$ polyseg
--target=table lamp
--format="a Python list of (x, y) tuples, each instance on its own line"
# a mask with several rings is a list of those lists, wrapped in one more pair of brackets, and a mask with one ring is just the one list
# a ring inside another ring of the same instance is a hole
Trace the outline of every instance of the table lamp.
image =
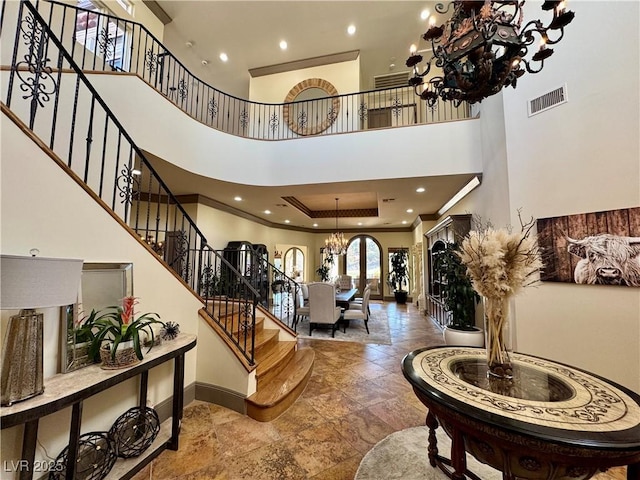
[(0, 255), (0, 281), (1, 299), (0, 308), (4, 310), (20, 310), (19, 314), (10, 317), (3, 343), (1, 373), (1, 388), (0, 405), (7, 406), (43, 393), (43, 313), (36, 313), (35, 309), (73, 304), (77, 301), (77, 297), (82, 269), (83, 260), (4, 255)]

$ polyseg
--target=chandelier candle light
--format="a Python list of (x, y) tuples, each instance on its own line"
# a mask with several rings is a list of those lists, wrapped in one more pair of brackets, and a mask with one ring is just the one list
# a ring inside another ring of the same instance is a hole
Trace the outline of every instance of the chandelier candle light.
[(347, 252), (348, 242), (343, 233), (338, 231), (338, 198), (335, 198), (336, 204), (336, 232), (330, 234), (330, 235), (325, 241), (325, 246), (328, 252), (334, 255), (343, 255)]
[[(446, 14), (453, 5), (453, 14), (443, 25), (436, 25), (435, 17), (430, 18), (430, 27), (422, 38), (431, 44), (432, 55), (420, 73), (419, 65), (423, 60), (422, 55), (416, 54), (417, 48), (412, 48), (411, 55), (406, 62), (406, 66), (414, 69), (414, 75), (409, 81), (409, 85), (414, 87), (415, 92), (433, 108), (439, 99), (453, 102), (457, 107), (461, 102), (476, 103), (499, 92), (506, 86), (516, 87), (517, 81), (525, 72), (536, 73), (542, 70), (545, 60), (555, 52), (547, 46), (560, 42), (564, 35), (564, 28), (573, 20), (575, 13), (565, 9), (565, 1), (543, 1), (542, 11), (553, 11), (553, 17), (545, 27), (541, 20), (530, 20), (522, 28), (524, 0), (508, 1), (475, 1), (455, 0), (447, 6), (439, 2), (435, 8), (438, 13)], [(441, 69), (442, 73), (423, 80), (431, 72), (432, 63)], [(526, 58), (530, 49), (536, 42), (539, 48), (530, 60)]]

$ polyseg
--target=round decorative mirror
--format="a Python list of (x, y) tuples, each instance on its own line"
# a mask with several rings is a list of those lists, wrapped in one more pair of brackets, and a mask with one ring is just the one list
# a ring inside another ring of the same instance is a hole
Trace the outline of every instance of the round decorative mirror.
[(332, 125), (337, 117), (340, 104), (336, 88), (328, 81), (317, 78), (312, 78), (300, 82), (291, 89), (284, 100), (283, 117), (291, 130), (300, 135), (313, 135), (323, 132)]

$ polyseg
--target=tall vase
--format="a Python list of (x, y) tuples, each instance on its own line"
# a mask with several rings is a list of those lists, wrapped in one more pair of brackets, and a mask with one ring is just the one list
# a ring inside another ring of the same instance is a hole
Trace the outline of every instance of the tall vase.
[(488, 373), (489, 377), (510, 379), (513, 375), (511, 362), (505, 336), (505, 331), (509, 321), (509, 296), (501, 297), (483, 297), (485, 332), (485, 342), (487, 355)]

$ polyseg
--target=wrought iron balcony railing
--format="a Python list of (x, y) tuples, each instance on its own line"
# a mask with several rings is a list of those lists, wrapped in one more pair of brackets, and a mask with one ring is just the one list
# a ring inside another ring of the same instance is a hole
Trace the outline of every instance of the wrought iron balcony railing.
[(87, 10), (53, 1), (39, 1), (36, 6), (49, 26), (83, 71), (105, 71), (134, 73), (193, 118), (213, 128), (233, 135), (262, 140), (279, 140), (303, 137), (310, 134), (321, 135), (356, 132), (371, 129), (443, 122), (470, 118), (469, 105), (463, 102), (458, 108), (448, 103), (429, 108), (417, 97), (410, 86), (366, 91), (302, 101), (274, 104), (249, 101), (225, 93), (199, 79), (141, 24), (123, 19), (98, 11)]

